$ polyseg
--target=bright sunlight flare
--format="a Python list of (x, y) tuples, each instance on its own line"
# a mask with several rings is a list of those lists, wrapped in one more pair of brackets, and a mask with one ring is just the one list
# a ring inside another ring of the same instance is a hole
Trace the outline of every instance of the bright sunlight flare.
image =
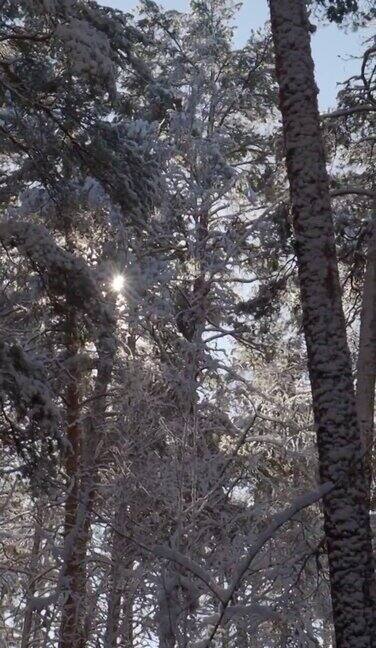
[(118, 274), (113, 277), (112, 282), (112, 289), (116, 292), (121, 292), (122, 289), (124, 285), (124, 276), (120, 274)]

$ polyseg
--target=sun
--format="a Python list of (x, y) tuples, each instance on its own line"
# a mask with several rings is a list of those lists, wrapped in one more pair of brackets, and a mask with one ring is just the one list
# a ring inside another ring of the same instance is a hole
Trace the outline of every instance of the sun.
[(113, 277), (111, 285), (113, 291), (118, 293), (121, 292), (124, 286), (125, 280), (123, 275), (119, 274), (118, 274)]

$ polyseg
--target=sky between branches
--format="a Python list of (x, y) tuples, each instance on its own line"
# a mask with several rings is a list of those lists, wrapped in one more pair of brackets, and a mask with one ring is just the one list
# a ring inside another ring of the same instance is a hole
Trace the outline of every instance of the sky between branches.
[[(362, 29), (357, 32), (340, 30), (337, 25), (326, 25), (320, 27), (314, 36), (312, 42), (316, 68), (316, 77), (320, 92), (319, 99), (321, 109), (326, 110), (334, 105), (337, 92), (339, 88), (338, 83), (359, 72), (360, 62), (353, 57), (359, 56), (362, 48), (362, 42), (371, 35), (371, 30)], [(245, 0), (237, 21), (237, 31), (235, 41), (235, 46), (241, 46), (245, 43), (251, 29), (261, 27), (268, 18), (268, 11), (267, 0)], [(102, 0), (104, 5), (115, 7), (125, 11), (133, 11), (137, 4), (137, 0)], [(168, 9), (173, 9), (184, 11), (189, 8), (189, 0), (157, 0), (159, 4)]]

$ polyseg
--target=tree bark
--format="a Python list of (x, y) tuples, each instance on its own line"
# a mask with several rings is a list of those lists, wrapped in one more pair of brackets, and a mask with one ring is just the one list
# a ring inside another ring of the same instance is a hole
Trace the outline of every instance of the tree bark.
[(111, 566), (110, 583), (110, 591), (108, 597), (108, 606), (104, 644), (104, 648), (116, 648), (118, 639), (120, 618), (122, 591), (122, 585), (119, 581), (118, 574), (119, 569), (118, 565), (112, 564)]
[(80, 386), (82, 377), (77, 356), (81, 347), (77, 327), (75, 306), (69, 305), (69, 294), (67, 300), (66, 333), (66, 349), (73, 362), (66, 389), (67, 419), (67, 434), (70, 446), (66, 459), (66, 473), (70, 480), (70, 487), (66, 502), (65, 513), (65, 569), (64, 573), (65, 587), (65, 601), (63, 605), (59, 641), (59, 648), (85, 648), (90, 630), (85, 622), (88, 618), (85, 613), (87, 570), (87, 551), (90, 539), (92, 511), (96, 493), (98, 470), (98, 447), (104, 431), (108, 388), (111, 377), (116, 349), (115, 336), (115, 320), (111, 316), (101, 326), (95, 343), (97, 354), (97, 372), (92, 397), (92, 405), (84, 423), (80, 401)]
[(372, 221), (372, 229), (368, 244), (362, 303), (358, 353), (357, 374), (356, 402), (359, 422), (364, 447), (365, 459), (365, 469), (370, 488), (372, 480), (372, 454), (374, 438), (375, 383), (376, 375), (376, 223)]
[(123, 613), (123, 617), (121, 622), (119, 635), (120, 639), (120, 648), (133, 648), (134, 639), (133, 636), (133, 592), (132, 592), (128, 582), (125, 586), (123, 593), (123, 603), (122, 607)]
[(351, 363), (342, 304), (324, 148), (320, 127), (314, 71), (310, 45), (310, 26), (304, 0), (270, 0), (271, 21), (284, 134), (287, 169), (290, 187), (304, 326), (318, 447), (320, 478), (322, 482), (332, 481), (335, 487), (323, 498), (324, 522), (328, 554), (333, 612), (337, 648), (371, 647), (376, 645), (374, 575), (368, 502), (360, 429), (357, 418)]
[(80, 467), (82, 447), (82, 429), (80, 421), (81, 410), (79, 389), (80, 377), (78, 369), (77, 356), (80, 347), (77, 331), (76, 318), (73, 309), (68, 308), (66, 319), (66, 346), (69, 358), (73, 360), (69, 374), (66, 392), (67, 422), (67, 436), (70, 446), (67, 451), (65, 462), (65, 469), (68, 480), (68, 492), (65, 504), (64, 542), (64, 600), (60, 627), (59, 648), (82, 648), (84, 632), (83, 625), (83, 601), (86, 588), (84, 566), (83, 542), (81, 525), (78, 518), (80, 491)]
[[(112, 547), (111, 566), (110, 570), (107, 614), (105, 635), (104, 640), (104, 648), (116, 648), (119, 644), (119, 637), (121, 648), (131, 648), (132, 644), (132, 598), (130, 588), (129, 576), (134, 560), (128, 540), (114, 530), (112, 538)], [(121, 530), (125, 527), (124, 516), (122, 506), (118, 508), (117, 523)], [(121, 624), (121, 613), (123, 610), (123, 620)], [(130, 618), (130, 624), (127, 622)]]
[[(85, 623), (85, 605), (87, 572), (86, 568), (87, 558), (87, 550), (90, 538), (92, 513), (96, 490), (96, 481), (98, 473), (98, 448), (105, 421), (107, 393), (112, 371), (115, 349), (112, 330), (109, 323), (109, 331), (103, 334), (97, 344), (98, 361), (97, 376), (93, 393), (93, 404), (83, 431), (80, 421), (79, 382), (79, 375), (72, 375), (67, 391), (68, 419), (68, 436), (72, 448), (67, 458), (66, 470), (71, 479), (71, 487), (66, 504), (65, 537), (65, 562), (66, 598), (62, 615), (59, 648), (84, 648), (88, 639)], [(67, 349), (71, 348), (71, 342), (68, 338)]]
[(37, 505), (36, 510), (34, 532), (33, 544), (30, 559), (30, 563), (29, 568), (30, 574), (27, 592), (27, 601), (24, 616), (21, 644), (21, 648), (28, 648), (32, 643), (32, 638), (31, 636), (33, 624), (33, 614), (34, 610), (33, 603), (33, 599), (35, 594), (37, 582), (37, 573), (39, 558), (40, 547), (42, 538), (42, 512), (40, 506)]

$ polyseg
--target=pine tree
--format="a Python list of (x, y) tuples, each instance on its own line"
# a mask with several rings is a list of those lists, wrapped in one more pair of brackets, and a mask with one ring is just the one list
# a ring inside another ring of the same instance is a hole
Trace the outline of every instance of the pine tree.
[(324, 498), (325, 529), (330, 572), (334, 622), (337, 646), (351, 646), (361, 639), (364, 645), (373, 646), (375, 609), (373, 564), (367, 492), (361, 440), (355, 404), (351, 365), (341, 301), (328, 183), (325, 166), (325, 156), (320, 129), (309, 34), (309, 23), (304, 3), (299, 0), (270, 3), (277, 76), (280, 89), (280, 104), (283, 120), (287, 170), (289, 177), (294, 223), (295, 241), (299, 272), (304, 326), (316, 426), (321, 480), (333, 482), (333, 489)]

